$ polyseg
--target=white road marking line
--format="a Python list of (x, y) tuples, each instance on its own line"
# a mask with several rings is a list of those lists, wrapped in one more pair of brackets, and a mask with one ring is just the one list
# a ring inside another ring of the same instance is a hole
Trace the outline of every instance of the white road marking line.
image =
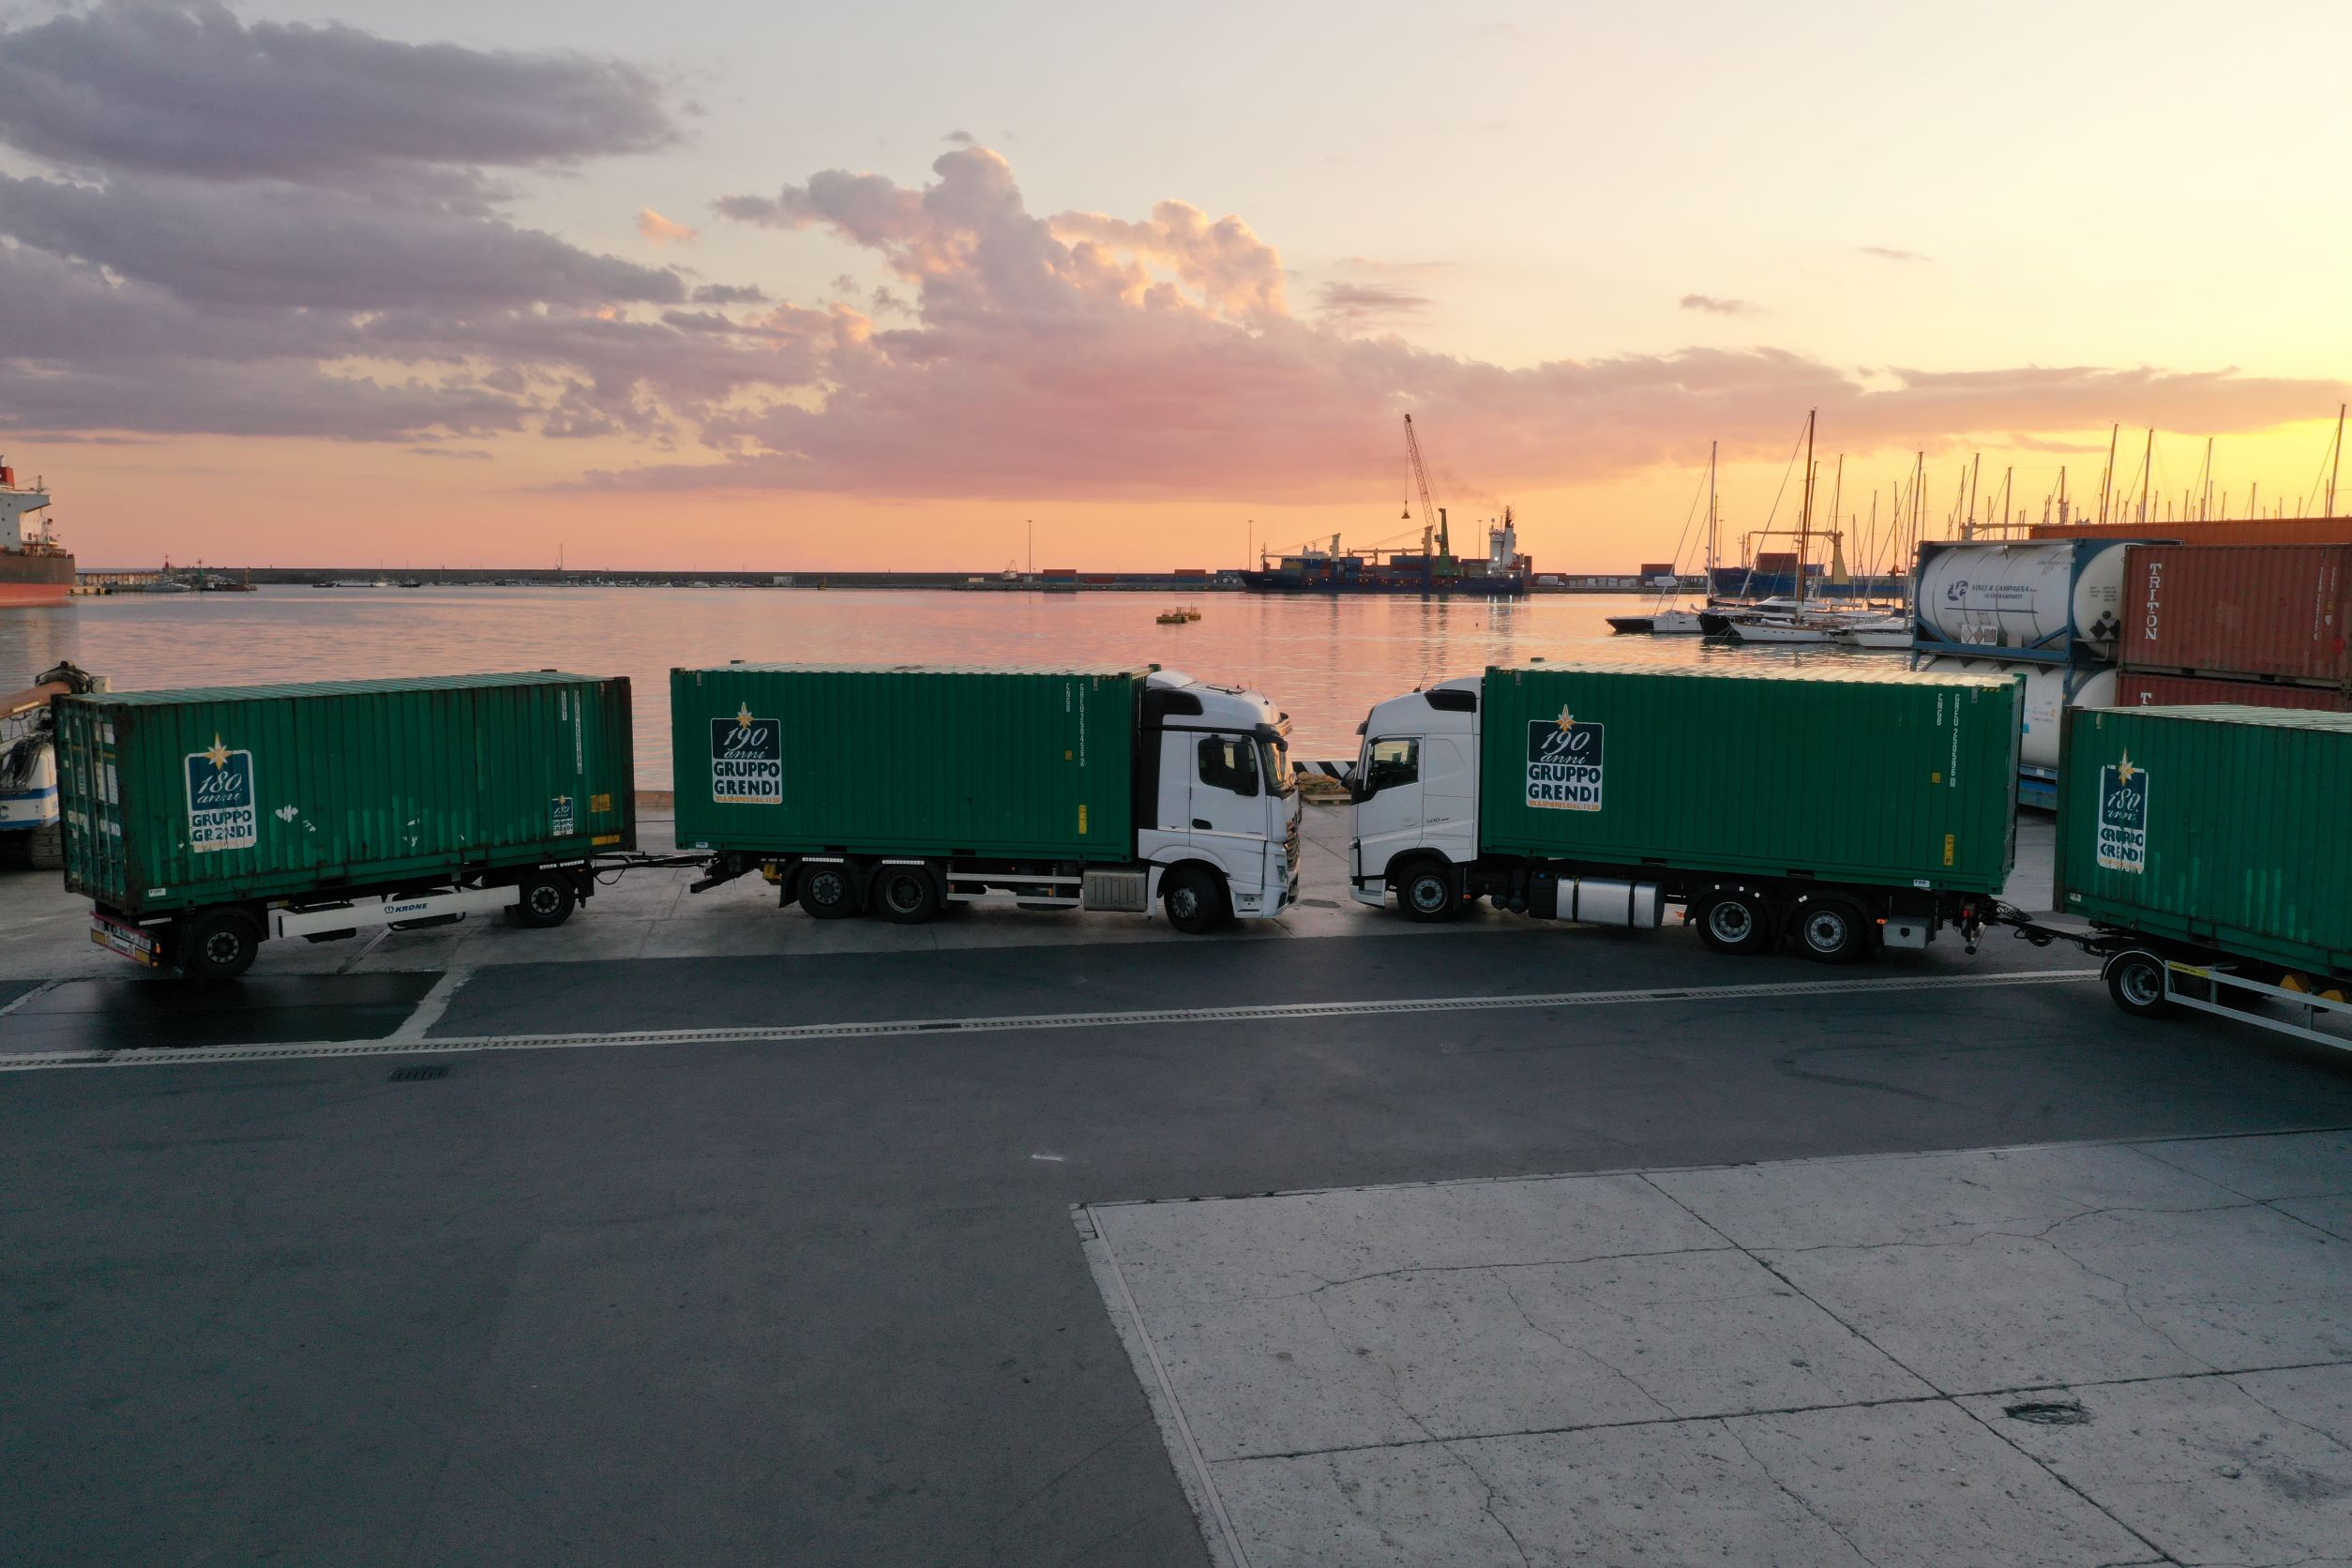
[(0, 1007), (0, 1018), (5, 1018), (37, 998), (66, 983), (64, 979), (51, 979), (42, 982)]
[(474, 976), (476, 965), (453, 962), (388, 1039), (397, 1042), (421, 1041), (445, 1014), (456, 991)]
[(1937, 990), (2079, 982), (2098, 977), (2096, 969), (1510, 995), (1410, 998), (1210, 1007), (628, 1032), (471, 1036), (427, 1036), (424, 1032), (445, 1012), (452, 992), (475, 972), (469, 966), (450, 970), (396, 1033), (380, 1040), (168, 1049), (0, 1055), (0, 1073), (81, 1067), (194, 1064), (397, 1054), (611, 1048), (657, 1045), (776, 1043), (897, 1036), (1131, 1027), (1168, 1024), (1242, 1022), (1384, 1015), (1545, 1009), (1681, 1001), (1704, 1002)]

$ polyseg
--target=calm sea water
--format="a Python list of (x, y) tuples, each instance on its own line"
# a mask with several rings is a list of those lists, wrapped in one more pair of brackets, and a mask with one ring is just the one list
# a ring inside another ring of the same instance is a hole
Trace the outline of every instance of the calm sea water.
[(116, 689), (559, 668), (582, 673), (628, 675), (635, 682), (641, 784), (668, 786), (667, 682), (671, 667), (743, 660), (1042, 665), (1153, 662), (1212, 681), (1262, 688), (1293, 716), (1296, 757), (1352, 757), (1357, 725), (1373, 703), (1431, 681), (1530, 656), (1667, 662), (1769, 662), (1886, 657), (1829, 649), (1740, 649), (1678, 639), (1612, 638), (1603, 618), (1648, 608), (1646, 598), (1547, 595), (1515, 603), (1408, 598), (1287, 599), (1219, 592), (1197, 599), (1203, 620), (1176, 627), (1153, 623), (1173, 601), (1160, 595), (865, 592), (757, 589), (318, 589), (284, 586), (246, 594), (95, 596), (47, 609), (0, 610), (0, 692), (64, 658), (111, 678)]

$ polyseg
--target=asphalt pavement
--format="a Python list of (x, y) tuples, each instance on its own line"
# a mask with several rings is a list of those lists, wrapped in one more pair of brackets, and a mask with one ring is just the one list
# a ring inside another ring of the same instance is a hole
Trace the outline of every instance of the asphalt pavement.
[[(1109, 916), (911, 950), (882, 927), (870, 951), (792, 952), (806, 919), (761, 908), (770, 951), (536, 962), (502, 935), (481, 962), (279, 974), (212, 997), (46, 966), (1, 988), (0, 1507), (12, 1563), (1204, 1563), (1208, 1547), (1073, 1219), (1086, 1206), (1372, 1185), (2352, 1126), (2352, 1061), (2215, 1019), (2134, 1024), (2111, 1007), (2078, 955), (2000, 940), (1971, 959), (1951, 942), (1854, 970), (1711, 957), (1683, 930), (1634, 936), (1500, 919), (1437, 932), (1349, 909), (1317, 940), (1139, 941)], [(215, 1048), (264, 1044), (281, 1055), (242, 1060)]]

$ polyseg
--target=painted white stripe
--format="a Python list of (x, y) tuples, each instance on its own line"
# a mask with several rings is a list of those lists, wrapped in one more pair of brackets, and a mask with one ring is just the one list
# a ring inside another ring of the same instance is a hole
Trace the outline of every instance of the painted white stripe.
[(1260, 1021), (1385, 1015), (1545, 1009), (1682, 1001), (1703, 1002), (1922, 991), (2081, 982), (2099, 976), (2096, 969), (1534, 994), (1390, 999), (1109, 1012), (1068, 1013), (584, 1033), (427, 1037), (424, 1033), (445, 1011), (451, 993), (474, 972), (464, 968), (451, 970), (395, 1034), (381, 1040), (0, 1056), (0, 1072), (80, 1067), (192, 1064), (400, 1054), (612, 1048), (646, 1046), (818, 1041), (854, 1038)]
[(5, 1018), (37, 998), (65, 983), (63, 979), (52, 979), (42, 982), (0, 1007), (0, 1018)]

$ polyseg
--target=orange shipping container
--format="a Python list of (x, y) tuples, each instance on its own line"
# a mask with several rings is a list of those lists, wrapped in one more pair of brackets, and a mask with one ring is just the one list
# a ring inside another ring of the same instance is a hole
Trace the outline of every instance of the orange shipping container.
[(2146, 545), (2130, 548), (2118, 659), (2125, 671), (2272, 679), (2352, 690), (2352, 657), (2347, 657), (2346, 625), (2352, 618), (2352, 546)]
[(2092, 524), (2034, 525), (2029, 535), (2037, 539), (2071, 537), (2144, 537), (2152, 534), (2192, 544), (2352, 544), (2352, 517), (2234, 520), (2209, 521), (2168, 521), (2159, 525)]
[(2264, 706), (2330, 712), (2352, 712), (2352, 694), (2319, 686), (2129, 671), (2118, 674), (2115, 702), (2118, 706), (2164, 706), (2214, 704)]

